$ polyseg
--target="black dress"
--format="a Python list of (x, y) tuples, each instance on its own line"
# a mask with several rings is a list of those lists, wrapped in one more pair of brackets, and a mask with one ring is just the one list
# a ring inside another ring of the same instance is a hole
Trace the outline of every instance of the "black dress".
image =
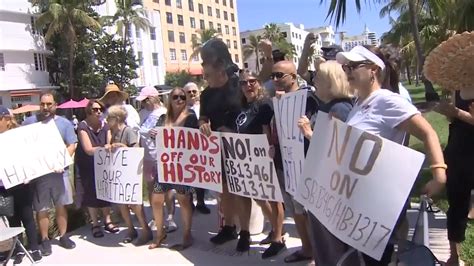
[[(101, 208), (110, 206), (110, 203), (102, 200), (97, 199), (96, 195), (94, 165), (94, 157), (87, 154), (82, 147), (81, 139), (79, 140), (74, 160), (75, 160), (76, 170), (76, 188), (80, 190), (82, 187), (83, 191), (83, 198), (82, 205), (86, 207)], [(85, 121), (81, 121), (78, 126), (78, 134), (82, 131), (86, 132), (93, 147), (103, 147), (107, 142), (107, 133), (109, 129), (108, 125), (104, 123), (99, 131), (95, 132)]]

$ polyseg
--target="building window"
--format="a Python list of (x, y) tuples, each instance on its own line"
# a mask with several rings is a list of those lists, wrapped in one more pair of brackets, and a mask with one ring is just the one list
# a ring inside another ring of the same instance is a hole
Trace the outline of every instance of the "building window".
[(193, 56), (193, 61), (197, 62), (198, 60), (199, 62), (199, 55), (197, 54)]
[(136, 27), (135, 28), (136, 39), (137, 37), (138, 39), (142, 37), (141, 36), (140, 29)]
[(154, 3), (159, 3), (159, 0), (153, 0)]
[(241, 42), (242, 40), (242, 44), (246, 44), (246, 39), (244, 38), (242, 38)]
[(237, 49), (238, 47), (237, 41), (233, 41), (233, 45), (234, 49)]
[(217, 30), (219, 33), (223, 33), (222, 32), (221, 24), (219, 23), (217, 23)]
[(209, 27), (210, 29), (214, 29), (213, 22), (209, 22)]
[(194, 11), (194, 5), (193, 0), (188, 0), (189, 11)]
[[(248, 67), (248, 63), (244, 63), (244, 69), (247, 69)], [(232, 2), (231, 1), (231, 3), (232, 3)]]
[(173, 24), (173, 20), (172, 13), (168, 12), (166, 12), (166, 19), (168, 24)]
[(37, 31), (36, 32), (35, 19), (32, 15), (30, 18), (31, 18), (31, 31), (33, 35), (36, 35)]
[(205, 21), (201, 19), (200, 22), (200, 29), (203, 30), (205, 29)]
[(188, 60), (187, 59), (187, 51), (185, 50), (181, 50), (181, 59), (184, 61)]
[(0, 97), (0, 105), (3, 105), (3, 100), (1, 96)]
[(234, 27), (232, 27), (232, 32), (233, 36), (236, 36), (236, 28)]
[(235, 54), (235, 62), (238, 63), (239, 63), (239, 58), (238, 54)]
[(233, 8), (234, 8), (233, 1), (234, 0), (229, 0), (230, 7)]
[(295, 39), (295, 35), (294, 32), (291, 33), (293, 39), (294, 37)]
[(208, 16), (212, 16), (212, 9), (209, 5), (207, 8), (207, 10)]
[(227, 5), (226, 0), (222, 0), (223, 7), (224, 6), (226, 6)]
[(165, 0), (165, 5), (170, 6), (171, 6), (171, 0)]
[(5, 71), (5, 67), (4, 54), (2, 53), (0, 53), (0, 71)]
[(174, 33), (173, 31), (169, 30), (168, 31), (168, 41), (171, 42), (175, 42)]
[(176, 0), (176, 5), (178, 8), (182, 8), (182, 1), (180, 0)]
[[(35, 70), (38, 71), (47, 71), (46, 69), (46, 65), (45, 58), (43, 54), (40, 54), (34, 53), (34, 58)], [(3, 54), (2, 57), (3, 59)]]
[(233, 13), (231, 13), (231, 21), (234, 22), (235, 22), (235, 18)]
[(137, 58), (139, 66), (143, 66), (143, 53), (142, 51), (138, 51), (137, 54)]
[(228, 25), (225, 25), (225, 32), (226, 34), (230, 34), (229, 27)]
[(203, 5), (202, 4), (198, 4), (198, 10), (200, 14), (204, 14), (203, 7)]
[(219, 0), (215, 0), (215, 3), (218, 4), (219, 4)]
[(153, 66), (157, 66), (159, 65), (158, 54), (159, 53), (152, 53), (152, 60)]
[(180, 44), (181, 43), (186, 43), (185, 37), (185, 33), (184, 32), (180, 32), (179, 35)]
[(231, 46), (230, 40), (227, 39), (226, 42), (227, 47), (230, 48)]
[(178, 21), (178, 25), (183, 26), (184, 26), (184, 22), (183, 17), (182, 15), (177, 15)]
[(218, 9), (216, 9), (216, 18), (220, 18), (220, 10)]
[(155, 32), (156, 28), (154, 27), (150, 27), (150, 39), (152, 40), (156, 40), (156, 30)]
[(281, 32), (281, 36), (284, 38), (287, 38), (287, 32)]
[(176, 59), (176, 49), (170, 49), (170, 60), (175, 61)]
[(190, 17), (190, 24), (191, 28), (196, 28), (195, 19), (196, 18)]
[(228, 20), (228, 15), (227, 11), (224, 11), (224, 20)]

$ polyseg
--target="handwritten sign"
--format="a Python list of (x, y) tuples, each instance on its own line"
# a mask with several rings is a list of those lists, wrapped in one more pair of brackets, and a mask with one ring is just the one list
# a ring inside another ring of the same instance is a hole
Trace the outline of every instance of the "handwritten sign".
[(338, 120), (331, 120), (327, 114), (320, 112), (317, 117), (315, 127), (315, 132), (312, 137), (302, 177), (302, 182), (295, 199), (304, 205), (328, 230), (342, 241), (376, 259), (380, 260), (394, 227), (424, 160), (424, 155), (420, 153), (390, 141), (349, 126)]
[(222, 150), (224, 159), (224, 166), (226, 174), (228, 189), (231, 193), (255, 199), (283, 202), (283, 200), (274, 165), (273, 160), (268, 154), (269, 148), (268, 140), (265, 134), (259, 135), (236, 134), (230, 133), (221, 133)]
[(98, 199), (114, 203), (125, 204), (142, 204), (142, 193), (143, 181), (142, 177), (144, 152), (143, 148), (120, 148), (114, 151), (110, 152), (102, 148), (98, 148), (94, 154), (94, 167), (95, 175), (96, 195)]
[(0, 147), (2, 147), (2, 152), (0, 152), (0, 178), (7, 189), (42, 176), (72, 164), (72, 159), (53, 120), (46, 123), (37, 123), (7, 131), (4, 133), (0, 134)]
[(294, 92), (285, 94), (279, 99), (273, 98), (274, 109), (277, 129), (284, 170), (285, 182), (285, 190), (292, 195), (295, 196), (300, 177), (303, 170), (304, 158), (304, 137), (297, 125), (297, 121), (305, 114), (307, 91), (305, 90), (301, 90)]
[(219, 135), (213, 133), (209, 138), (200, 133), (198, 129), (175, 127), (171, 128), (161, 127), (158, 131), (156, 138), (158, 169), (158, 178), (159, 182), (177, 184), (203, 188), (219, 192), (222, 192), (222, 183), (220, 142)]

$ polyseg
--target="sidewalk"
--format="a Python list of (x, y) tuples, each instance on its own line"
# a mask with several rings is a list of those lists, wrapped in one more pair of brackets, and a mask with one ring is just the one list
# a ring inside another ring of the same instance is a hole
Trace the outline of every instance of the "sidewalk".
[[(296, 235), (296, 229), (292, 219), (285, 219), (285, 230), (290, 234), (286, 236), (287, 249), (273, 259), (261, 260), (261, 254), (267, 246), (259, 246), (258, 243), (265, 235), (252, 236), (253, 244), (250, 251), (245, 253), (239, 253), (235, 251), (237, 240), (225, 244), (221, 246), (213, 246), (208, 239), (217, 233), (216, 201), (210, 201), (209, 206), (213, 212), (209, 215), (195, 213), (193, 217), (193, 233), (195, 241), (193, 246), (182, 252), (172, 251), (166, 248), (181, 241), (182, 232), (179, 230), (168, 235), (164, 248), (148, 250), (147, 246), (136, 247), (131, 244), (124, 244), (120, 243), (127, 231), (123, 230), (117, 235), (108, 234), (103, 238), (92, 238), (89, 225), (72, 232), (71, 239), (76, 242), (77, 246), (74, 250), (66, 250), (58, 246), (58, 241), (53, 242), (53, 255), (43, 258), (42, 265), (59, 265), (122, 264), (133, 265), (137, 264), (172, 265), (285, 265), (283, 258), (297, 250), (301, 244)], [(446, 217), (443, 213), (430, 214), (430, 243), (432, 251), (442, 261), (446, 261), (449, 256), (449, 247), (446, 234)], [(418, 214), (417, 210), (413, 209), (408, 211), (411, 235)], [(176, 221), (180, 226), (180, 219), (179, 208), (177, 208)], [(147, 206), (146, 211), (149, 220), (151, 217), (151, 209)], [(308, 263), (285, 264), (288, 265), (307, 265)], [(29, 261), (25, 258), (22, 265), (28, 265)], [(7, 265), (13, 265), (12, 261)]]

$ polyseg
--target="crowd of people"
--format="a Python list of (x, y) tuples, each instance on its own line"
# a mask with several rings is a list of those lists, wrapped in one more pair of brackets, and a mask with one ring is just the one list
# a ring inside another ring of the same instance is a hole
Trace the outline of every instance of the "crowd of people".
[[(259, 243), (268, 246), (262, 254), (263, 259), (274, 257), (285, 249), (284, 211), (293, 217), (302, 247), (283, 259), (287, 263), (315, 260), (316, 265), (336, 265), (342, 256), (350, 247), (330, 233), (318, 219), (285, 191), (284, 170), (271, 98), (299, 90), (307, 90), (305, 115), (298, 120), (297, 124), (304, 136), (305, 154), (308, 149), (313, 133), (319, 129), (314, 127), (316, 116), (326, 113), (352, 126), (403, 145), (410, 135), (423, 141), (433, 178), (424, 188), (424, 193), (431, 197), (442, 190), (446, 182), (446, 170), (449, 165), (452, 187), (448, 185), (448, 197), (452, 205), (448, 214), (448, 233), (452, 246), (450, 263), (455, 266), (458, 261), (459, 245), (464, 239), (468, 208), (465, 202), (459, 203), (455, 194), (465, 190), (462, 186), (463, 175), (473, 175), (464, 171), (470, 167), (463, 167), (456, 154), (464, 146), (450, 138), (448, 162), (446, 166), (436, 132), (411, 103), (407, 92), (399, 82), (399, 75), (395, 61), (382, 49), (369, 46), (358, 46), (346, 53), (339, 47), (328, 47), (314, 62), (314, 70), (310, 71), (309, 49), (316, 38), (310, 33), (306, 39), (299, 67), (279, 55), (268, 41), (260, 42), (260, 48), (265, 56), (261, 73), (255, 73), (247, 69), (241, 70), (234, 64), (225, 44), (219, 39), (210, 40), (202, 47), (201, 54), (204, 77), (208, 86), (202, 92), (194, 82), (172, 89), (164, 103), (159, 92), (153, 87), (144, 87), (136, 99), (140, 101), (142, 108), (139, 113), (130, 105), (125, 103), (129, 96), (114, 84), (107, 85), (103, 98), (90, 101), (85, 109), (86, 118), (77, 123), (77, 136), (71, 122), (55, 114), (56, 102), (52, 93), (42, 93), (39, 113), (24, 120), (24, 125), (53, 119), (70, 154), (74, 155), (75, 181), (73, 187), (69, 182), (68, 169), (58, 169), (27, 184), (19, 185), (7, 190), (0, 185), (0, 194), (13, 196), (15, 208), (14, 215), (8, 218), (10, 226), (25, 226), (30, 253), (36, 261), (52, 253), (48, 232), (49, 219), (48, 210), (55, 207), (60, 236), (59, 242), (62, 247), (72, 249), (76, 245), (67, 235), (67, 212), (65, 206), (73, 203), (73, 193), (77, 205), (86, 208), (90, 218), (92, 237), (104, 237), (104, 231), (115, 234), (120, 230), (111, 217), (111, 212), (119, 213), (128, 229), (123, 242), (144, 245), (150, 243), (149, 249), (159, 248), (169, 233), (175, 231), (178, 225), (174, 221), (175, 198), (179, 201), (184, 231), (182, 243), (171, 247), (176, 250), (183, 250), (193, 245), (192, 226), (193, 211), (210, 214), (204, 200), (206, 191), (202, 189), (158, 182), (155, 137), (159, 126), (196, 128), (208, 136), (213, 131), (246, 134), (265, 134), (270, 144), (270, 154), (273, 158), (285, 202), (256, 201), (271, 226), (270, 234)], [(153, 212), (153, 224), (148, 225), (142, 205), (113, 204), (96, 198), (93, 161), (94, 151), (100, 147), (114, 149), (122, 147), (144, 147), (143, 175)], [(251, 239), (249, 230), (251, 199), (229, 193), (224, 176), (223, 192), (219, 196), (223, 219), (223, 224), (218, 234), (209, 239), (217, 246), (237, 239), (236, 250), (243, 253), (250, 249)], [(448, 108), (458, 108), (469, 114), (469, 102), (457, 99), (456, 106), (445, 106), (439, 110), (453, 119), (451, 134), (468, 134), (473, 127)], [(391, 261), (394, 248), (390, 241), (380, 262), (366, 255), (349, 257), (344, 265), (386, 265)], [(0, 133), (17, 127), (14, 118), (5, 107), (0, 107)], [(404, 222), (407, 205), (400, 215), (396, 229)], [(140, 234), (130, 216), (131, 209), (139, 222)], [(15, 261), (21, 261), (24, 255), (18, 250)], [(151, 230), (155, 226), (157, 230), (154, 237)], [(164, 204), (168, 215), (164, 215)], [(75, 186), (75, 193), (69, 190)]]

